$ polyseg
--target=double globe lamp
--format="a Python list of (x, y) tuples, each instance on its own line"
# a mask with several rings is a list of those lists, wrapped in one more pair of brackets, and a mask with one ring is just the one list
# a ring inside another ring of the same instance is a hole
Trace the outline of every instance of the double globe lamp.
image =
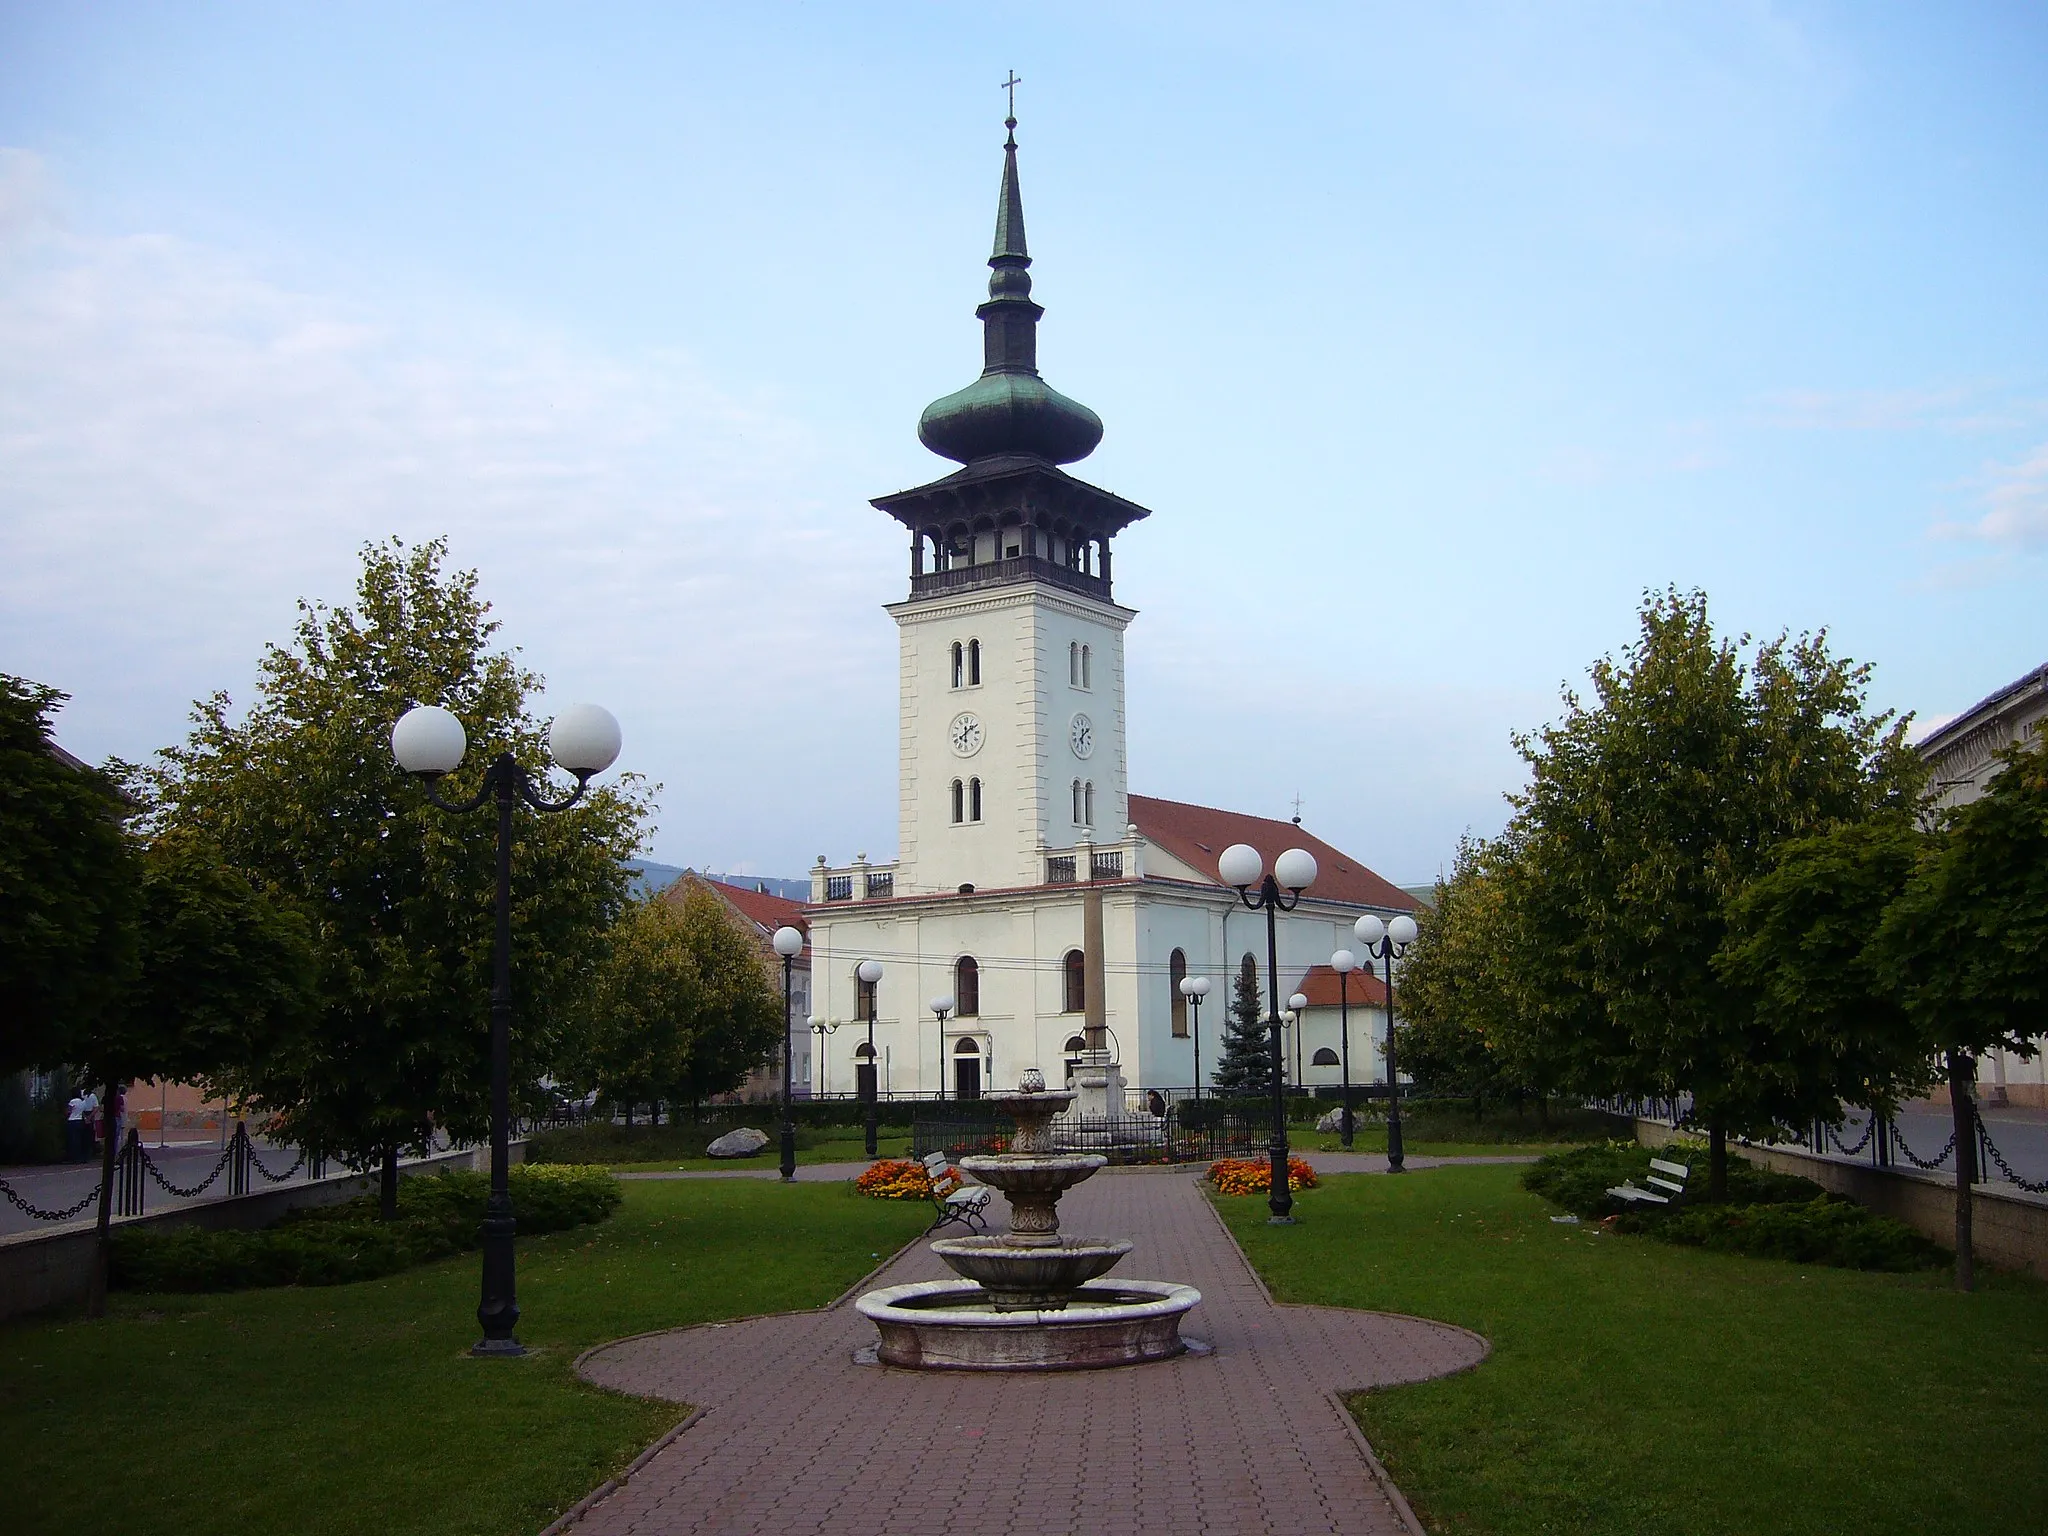
[(428, 798), (442, 810), (461, 815), (494, 801), (497, 811), (495, 928), (490, 1006), (491, 1090), (491, 1181), (482, 1228), (482, 1292), (477, 1314), (484, 1336), (470, 1351), (475, 1355), (516, 1356), (526, 1352), (513, 1335), (518, 1318), (514, 1270), (515, 1221), (508, 1186), (508, 1130), (510, 1117), (511, 945), (511, 859), (513, 811), (521, 801), (542, 814), (565, 811), (582, 799), (590, 779), (614, 764), (623, 745), (619, 723), (609, 711), (592, 704), (572, 704), (560, 712), (549, 727), (548, 746), (553, 763), (576, 778), (576, 789), (557, 801), (541, 793), (538, 778), (505, 750), (488, 763), (476, 794), (454, 803), (441, 797), (437, 783), (460, 766), (467, 751), (467, 732), (453, 712), (427, 704), (407, 710), (391, 731), (391, 749), (399, 768), (424, 780)]

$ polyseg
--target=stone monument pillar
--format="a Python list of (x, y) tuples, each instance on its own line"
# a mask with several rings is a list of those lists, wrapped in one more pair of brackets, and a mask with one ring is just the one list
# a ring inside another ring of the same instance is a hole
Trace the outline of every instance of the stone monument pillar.
[[(1106, 1026), (1106, 976), (1103, 908), (1100, 890), (1089, 888), (1084, 892), (1084, 1039), (1087, 1047), (1077, 1065), (1072, 1085), (1076, 1097), (1070, 1115), (1083, 1120), (1096, 1120), (1123, 1115), (1125, 1081), (1110, 1046)], [(1077, 857), (1092, 857), (1092, 849), (1082, 849)]]

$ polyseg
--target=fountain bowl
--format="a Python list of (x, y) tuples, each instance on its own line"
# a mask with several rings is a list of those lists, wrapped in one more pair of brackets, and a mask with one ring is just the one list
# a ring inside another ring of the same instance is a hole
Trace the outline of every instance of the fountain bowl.
[(1081, 1285), (1062, 1309), (997, 1311), (980, 1284), (938, 1281), (882, 1288), (857, 1298), (856, 1309), (877, 1326), (880, 1337), (876, 1358), (886, 1365), (927, 1370), (1041, 1371), (1104, 1368), (1170, 1358), (1188, 1349), (1178, 1333), (1183, 1317), (1202, 1300), (1196, 1288), (1167, 1282), (1094, 1280)]
[(1000, 1312), (1064, 1310), (1082, 1285), (1107, 1273), (1131, 1250), (1131, 1242), (1060, 1236), (1047, 1243), (1020, 1244), (1004, 1233), (934, 1241), (929, 1248), (962, 1278), (979, 1283), (987, 1292), (991, 1309)]

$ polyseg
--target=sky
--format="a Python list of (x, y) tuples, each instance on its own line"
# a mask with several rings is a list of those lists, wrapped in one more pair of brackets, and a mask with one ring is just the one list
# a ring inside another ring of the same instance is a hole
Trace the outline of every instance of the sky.
[(915, 439), (918, 411), (975, 376), (1010, 69), (1046, 380), (1104, 417), (1105, 442), (1073, 471), (1154, 510), (1116, 543), (1116, 598), (1140, 612), (1126, 637), (1132, 790), (1304, 822), (1396, 881), (1433, 878), (1463, 834), (1496, 832), (1525, 773), (1512, 737), (1552, 719), (1595, 659), (1629, 644), (1645, 590), (1702, 588), (1727, 634), (1827, 630), (1836, 651), (1872, 664), (1871, 703), (1938, 722), (2048, 658), (2048, 13), (2029, 4), (895, 5), (0, 4), (0, 668), (69, 692), (58, 736), (82, 757), (142, 759), (182, 737), (196, 697), (249, 698), (264, 644), (289, 639), (299, 600), (347, 602), (365, 541), (446, 537), (556, 705), (590, 698), (620, 716), (627, 768), (660, 785), (652, 858), (774, 876), (895, 849), (896, 631), (880, 605), (906, 596), (907, 538), (867, 500), (947, 472)]

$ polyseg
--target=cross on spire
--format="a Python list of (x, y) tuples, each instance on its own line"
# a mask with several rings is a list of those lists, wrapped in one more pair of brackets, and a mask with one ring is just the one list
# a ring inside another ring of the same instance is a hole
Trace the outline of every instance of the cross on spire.
[(1008, 72), (1007, 80), (1001, 83), (1008, 93), (1008, 112), (1005, 126), (1013, 131), (1016, 125), (1015, 110), (1015, 87), (1022, 82), (1021, 77), (1016, 76), (1013, 69)]
[(1293, 798), (1292, 804), (1294, 809), (1293, 824), (1297, 826), (1301, 826), (1302, 818), (1301, 813), (1304, 802), (1302, 797), (1298, 792)]

